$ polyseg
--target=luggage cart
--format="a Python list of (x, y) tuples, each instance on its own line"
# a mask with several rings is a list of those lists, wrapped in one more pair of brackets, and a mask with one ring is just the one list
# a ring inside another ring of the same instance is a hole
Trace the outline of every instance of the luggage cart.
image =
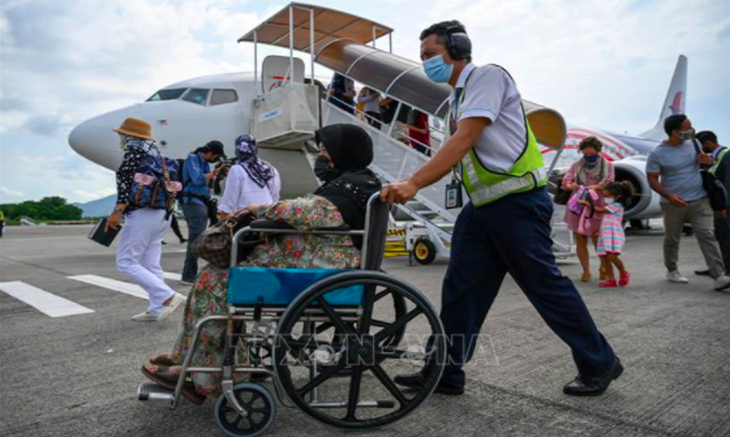
[[(234, 235), (228, 290), (228, 314), (207, 317), (199, 320), (175, 390), (168, 390), (153, 383), (143, 383), (138, 390), (139, 400), (156, 401), (174, 408), (178, 406), (186, 377), (197, 372), (220, 374), (222, 392), (215, 403), (214, 414), (220, 430), (227, 436), (258, 436), (273, 423), (277, 409), (276, 397), (283, 406), (297, 408), (321, 422), (342, 428), (361, 429), (381, 426), (399, 420), (414, 410), (431, 394), (442, 374), (446, 351), (443, 328), (436, 312), (427, 298), (416, 288), (380, 270), (385, 244), (390, 210), (375, 194), (368, 201), (365, 230), (352, 230), (346, 227), (308, 231), (315, 235), (346, 235), (362, 239), (360, 268), (351, 270), (321, 269), (273, 269), (236, 266), (238, 241), (251, 232), (266, 235), (305, 233), (278, 222), (258, 220)], [(190, 362), (198, 345), (200, 329), (210, 322), (226, 323), (225, 357), (221, 367), (193, 367)], [(420, 389), (401, 390), (392, 380), (396, 373), (410, 373), (421, 369), (425, 372), (426, 384)], [(271, 375), (271, 383), (236, 382), (235, 376), (253, 373)], [(247, 352), (247, 363), (238, 363), (236, 350), (242, 346)]]

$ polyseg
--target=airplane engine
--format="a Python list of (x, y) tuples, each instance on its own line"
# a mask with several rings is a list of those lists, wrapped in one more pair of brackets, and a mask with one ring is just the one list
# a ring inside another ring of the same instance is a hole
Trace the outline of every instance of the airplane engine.
[(625, 213), (625, 218), (630, 219), (646, 219), (656, 217), (661, 215), (661, 209), (659, 205), (659, 196), (654, 193), (649, 185), (646, 175), (646, 157), (640, 156), (636, 156), (614, 162), (615, 172), (615, 180), (619, 182), (628, 182), (634, 188), (634, 196)]

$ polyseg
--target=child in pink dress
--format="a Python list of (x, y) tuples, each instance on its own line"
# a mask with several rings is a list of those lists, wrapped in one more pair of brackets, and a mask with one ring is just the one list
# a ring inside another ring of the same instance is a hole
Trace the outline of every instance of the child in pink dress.
[[(602, 192), (606, 205), (595, 209), (603, 214), (598, 236), (597, 251), (607, 278), (599, 283), (599, 287), (610, 287), (625, 286), (629, 284), (630, 276), (619, 256), (622, 252), (625, 241), (625, 235), (623, 225), (623, 217), (625, 208), (633, 196), (633, 191), (630, 185), (626, 183), (613, 182), (605, 187)], [(619, 271), (619, 280), (617, 284), (614, 274), (614, 266)]]

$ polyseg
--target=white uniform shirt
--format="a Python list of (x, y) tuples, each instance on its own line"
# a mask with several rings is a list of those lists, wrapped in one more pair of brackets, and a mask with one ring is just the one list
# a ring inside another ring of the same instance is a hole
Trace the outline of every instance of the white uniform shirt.
[[(470, 63), (461, 71), (455, 88), (463, 88), (467, 78), (471, 74), (465, 90), (465, 97), (461, 105), (459, 121), (475, 117), (483, 117), (491, 120), (491, 125), (483, 130), (474, 147), (479, 160), (487, 169), (505, 172), (509, 170), (524, 151), (526, 144), (526, 133), (525, 118), (521, 103), (521, 97), (514, 82), (503, 69), (493, 65), (477, 67)], [(455, 111), (455, 93), (453, 90), (450, 100), (452, 111)]]
[(230, 170), (226, 179), (224, 192), (219, 205), (218, 209), (223, 212), (231, 214), (241, 210), (250, 205), (269, 205), (280, 200), (281, 181), (278, 171), (272, 166), (274, 177), (269, 181), (268, 186), (260, 187), (250, 178), (248, 174), (241, 165), (233, 165)]

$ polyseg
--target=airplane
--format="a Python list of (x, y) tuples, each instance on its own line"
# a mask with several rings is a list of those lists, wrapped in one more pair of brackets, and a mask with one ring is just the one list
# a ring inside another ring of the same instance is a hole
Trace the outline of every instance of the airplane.
[[(189, 79), (166, 86), (156, 92), (147, 100), (94, 117), (75, 127), (69, 135), (69, 144), (77, 153), (94, 162), (114, 171), (119, 167), (123, 154), (113, 130), (127, 117), (134, 117), (149, 121), (153, 126), (153, 133), (164, 155), (175, 158), (183, 158), (197, 147), (215, 139), (221, 141), (231, 156), (235, 138), (242, 133), (249, 133), (252, 125), (252, 104), (260, 93), (277, 87), (289, 80), (290, 57), (270, 56), (265, 59), (260, 79), (252, 73), (229, 73)], [(631, 183), (636, 194), (625, 215), (628, 220), (642, 220), (661, 216), (659, 199), (651, 190), (646, 179), (646, 156), (664, 137), (662, 122), (668, 115), (684, 112), (686, 99), (687, 57), (680, 55), (658, 123), (651, 129), (635, 137), (594, 128), (568, 125), (567, 136), (564, 147), (560, 152), (547, 148), (543, 150), (547, 162), (551, 161), (555, 153), (561, 153), (555, 167), (562, 172), (579, 157), (578, 144), (584, 137), (597, 136), (604, 145), (603, 156), (614, 162), (617, 180)], [(313, 154), (301, 149), (277, 149), (268, 148), (259, 150), (262, 158), (273, 163), (284, 176), (282, 197), (293, 197), (314, 191), (318, 183), (312, 171)], [(304, 78), (304, 65), (301, 59), (295, 58), (297, 67), (293, 76), (303, 83), (313, 80)], [(320, 86), (325, 81), (315, 80)]]

